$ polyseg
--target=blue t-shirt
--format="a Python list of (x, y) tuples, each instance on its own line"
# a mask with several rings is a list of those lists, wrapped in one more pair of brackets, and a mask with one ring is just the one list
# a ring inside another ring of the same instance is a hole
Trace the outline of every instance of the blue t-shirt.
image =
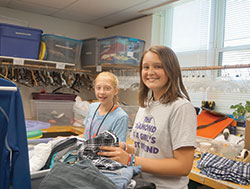
[[(126, 142), (126, 137), (128, 126), (128, 116), (125, 111), (122, 108), (118, 107), (117, 108), (109, 113), (102, 124), (99, 130), (98, 135), (106, 130), (113, 132), (118, 137), (120, 142), (121, 141)], [(89, 105), (88, 113), (84, 121), (85, 128), (84, 135), (84, 139), (89, 139), (90, 125), (92, 121), (91, 136), (93, 137), (96, 133), (101, 123), (105, 116), (105, 115), (100, 116), (97, 110), (95, 117), (94, 118), (93, 117), (96, 110), (100, 104), (98, 101), (97, 103), (93, 103)], [(93, 118), (93, 122), (92, 119), (92, 117)]]

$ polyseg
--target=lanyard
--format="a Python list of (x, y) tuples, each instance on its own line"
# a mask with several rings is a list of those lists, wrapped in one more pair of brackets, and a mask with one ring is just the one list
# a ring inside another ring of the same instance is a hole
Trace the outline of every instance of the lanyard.
[[(105, 116), (100, 124), (96, 133), (94, 136), (94, 138), (97, 134), (98, 135), (100, 129), (104, 121), (113, 108), (114, 107), (114, 103), (111, 108)], [(91, 134), (92, 126), (94, 118), (95, 117), (98, 110), (101, 104), (99, 104), (99, 105), (95, 111), (91, 121), (89, 132), (89, 138), (91, 138)]]

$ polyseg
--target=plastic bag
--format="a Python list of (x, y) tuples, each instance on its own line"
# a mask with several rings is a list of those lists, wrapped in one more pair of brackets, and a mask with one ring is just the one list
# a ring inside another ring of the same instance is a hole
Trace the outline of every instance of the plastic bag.
[(85, 118), (86, 117), (88, 112), (89, 104), (87, 101), (82, 101), (81, 97), (77, 96), (75, 99), (75, 102), (73, 106), (74, 120), (73, 126), (76, 126), (83, 127), (83, 122)]

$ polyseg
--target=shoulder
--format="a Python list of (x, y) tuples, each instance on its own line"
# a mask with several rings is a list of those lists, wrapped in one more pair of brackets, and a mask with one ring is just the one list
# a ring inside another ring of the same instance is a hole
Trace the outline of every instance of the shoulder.
[(114, 112), (114, 114), (115, 114), (120, 117), (128, 117), (127, 113), (120, 107), (118, 106)]
[(195, 117), (196, 115), (195, 109), (192, 103), (186, 99), (180, 98), (177, 99), (177, 100), (170, 104), (170, 106), (169, 106), (171, 111), (172, 116), (178, 116), (183, 115), (184, 117), (188, 116), (186, 117)]
[(178, 108), (184, 106), (194, 107), (193, 106), (191, 103), (191, 102), (184, 98), (178, 98), (177, 100), (169, 104), (169, 106), (173, 106), (174, 108)]
[(91, 103), (89, 106), (89, 108), (94, 108), (99, 106), (101, 104), (98, 102), (93, 102), (95, 103)]

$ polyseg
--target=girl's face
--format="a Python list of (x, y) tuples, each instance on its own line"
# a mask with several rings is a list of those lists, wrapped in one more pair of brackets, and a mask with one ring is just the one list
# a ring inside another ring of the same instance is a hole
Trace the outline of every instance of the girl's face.
[(141, 74), (143, 83), (148, 87), (148, 88), (153, 90), (154, 98), (155, 100), (159, 100), (159, 99), (163, 94), (165, 91), (164, 85), (167, 83), (168, 79), (167, 75), (166, 75), (161, 62), (157, 54), (156, 54), (152, 52), (147, 52), (144, 56), (142, 63), (142, 70)]
[(113, 103), (113, 99), (116, 94), (117, 96), (118, 90), (119, 89), (115, 89), (110, 78), (106, 77), (100, 77), (96, 79), (95, 84), (95, 93), (96, 97), (99, 101), (101, 104), (106, 105), (104, 104), (109, 104)]

